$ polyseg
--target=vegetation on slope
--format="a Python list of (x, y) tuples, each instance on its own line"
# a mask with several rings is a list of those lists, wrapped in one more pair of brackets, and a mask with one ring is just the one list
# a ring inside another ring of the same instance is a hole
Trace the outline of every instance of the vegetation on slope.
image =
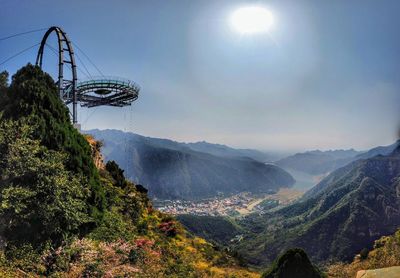
[(329, 277), (336, 278), (354, 278), (359, 270), (363, 270), (383, 268), (395, 266), (400, 266), (400, 229), (397, 232), (390, 236), (384, 236), (379, 239), (375, 241), (374, 246), (371, 250), (364, 248), (360, 254), (356, 256), (353, 262), (349, 264), (345, 263), (338, 263), (332, 264), (328, 266), (327, 271)]
[(365, 247), (372, 247), (373, 242), (381, 236), (393, 233), (400, 226), (400, 213), (398, 209), (400, 202), (397, 193), (400, 187), (400, 155), (396, 150), (389, 156), (378, 156), (364, 160), (360, 160), (336, 171), (319, 184), (318, 189), (304, 199), (290, 206), (262, 215), (251, 215), (238, 223), (247, 230), (244, 240), (237, 245), (236, 249), (251, 263), (257, 265), (266, 265), (273, 260), (275, 256), (285, 249), (295, 247), (300, 247), (304, 249), (312, 260), (319, 263), (332, 260), (351, 260), (355, 254)]
[[(105, 165), (96, 167), (101, 160), (86, 139), (74, 129), (69, 121), (67, 111), (58, 98), (57, 89), (49, 76), (36, 67), (29, 65), (17, 72), (10, 86), (6, 84), (6, 74), (0, 74), (0, 203), (0, 277), (41, 276), (64, 277), (260, 277), (256, 274), (240, 267), (237, 260), (201, 238), (189, 235), (177, 220), (152, 208), (145, 188), (127, 181), (121, 168), (112, 160)], [(398, 205), (395, 196), (398, 185), (399, 154), (395, 153), (388, 157), (379, 157), (361, 162), (352, 170), (346, 172), (347, 177), (331, 179), (333, 184), (327, 183), (318, 194), (289, 207), (264, 215), (246, 219), (242, 224), (247, 232), (247, 239), (237, 245), (243, 254), (260, 259), (254, 263), (266, 264), (286, 246), (297, 244), (307, 247), (314, 258), (326, 258), (327, 254), (351, 254), (355, 247), (368, 247), (368, 240), (385, 231), (391, 231), (399, 217), (394, 207)], [(318, 272), (312, 265), (303, 251), (292, 250), (275, 261), (264, 277), (282, 277), (286, 273), (303, 273), (313, 275)], [(214, 223), (209, 219), (201, 220), (202, 230), (211, 230), (215, 223), (220, 231), (219, 240), (224, 243), (229, 241), (228, 231), (243, 232), (236, 224), (226, 220)], [(389, 251), (378, 257), (390, 260)], [(90, 140), (97, 150), (102, 145)], [(398, 239), (389, 244), (397, 249)], [(365, 234), (367, 228), (373, 232), (373, 236)], [(193, 226), (192, 219), (185, 219)], [(330, 236), (337, 237), (332, 242)]]
[(2, 95), (2, 120), (10, 120), (23, 123), (33, 128), (30, 138), (34, 140), (39, 140), (41, 146), (45, 147), (50, 150), (62, 152), (68, 154), (66, 158), (65, 165), (66, 169), (78, 175), (84, 175), (90, 188), (90, 197), (89, 202), (92, 215), (96, 221), (101, 218), (106, 202), (104, 194), (104, 190), (99, 180), (98, 172), (93, 162), (91, 155), (91, 149), (85, 138), (69, 123), (69, 111), (59, 99), (58, 92), (53, 80), (48, 74), (43, 73), (39, 67), (28, 64), (27, 66), (19, 70), (12, 78), (12, 82)]
[(210, 244), (200, 238), (188, 236), (180, 224), (173, 218), (153, 209), (144, 187), (126, 181), (122, 171), (116, 163), (110, 162), (104, 167), (96, 168), (93, 162), (93, 151), (86, 139), (73, 128), (69, 121), (67, 111), (58, 98), (57, 90), (51, 78), (37, 67), (28, 65), (17, 72), (10, 86), (2, 78), (0, 101), (0, 186), (0, 277), (40, 276), (63, 277), (230, 277), (258, 277), (258, 275), (238, 267), (235, 259), (217, 250)]
[(176, 217), (190, 232), (207, 240), (222, 245), (228, 244), (234, 237), (238, 235), (242, 232), (240, 227), (234, 222), (234, 220), (226, 217), (218, 216), (207, 216), (185, 215), (180, 215)]

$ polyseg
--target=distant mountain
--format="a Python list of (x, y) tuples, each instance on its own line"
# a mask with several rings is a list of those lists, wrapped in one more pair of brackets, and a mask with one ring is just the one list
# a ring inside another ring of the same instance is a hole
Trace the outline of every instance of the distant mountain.
[(275, 164), (291, 173), (297, 173), (291, 170), (306, 173), (313, 176), (325, 175), (358, 159), (366, 159), (378, 155), (388, 155), (398, 146), (400, 141), (398, 141), (393, 144), (386, 146), (380, 146), (367, 151), (357, 151), (353, 149), (345, 150), (337, 150), (321, 151), (319, 150), (309, 151), (302, 153), (298, 153), (276, 161)]
[[(204, 152), (197, 151), (191, 148), (190, 144), (180, 143), (170, 140), (146, 137), (131, 133), (126, 133), (116, 130), (91, 130), (86, 132), (104, 142), (103, 152), (107, 160), (115, 160), (125, 171), (126, 176), (133, 181), (140, 183), (148, 187), (150, 196), (162, 199), (199, 199), (213, 197), (219, 194), (233, 194), (245, 191), (254, 192), (275, 192), (280, 188), (292, 186), (294, 181), (290, 174), (278, 167), (260, 162), (248, 157), (209, 154), (211, 147), (207, 145), (208, 151)], [(229, 150), (230, 155), (235, 151)], [(193, 144), (199, 148), (199, 144)]]
[(390, 145), (386, 146), (381, 146), (373, 148), (366, 152), (360, 154), (356, 156), (352, 159), (353, 163), (351, 162), (347, 165), (341, 168), (336, 170), (335, 175), (330, 175), (324, 179), (319, 183), (304, 194), (303, 198), (307, 198), (307, 197), (315, 195), (323, 190), (331, 184), (335, 182), (343, 176), (352, 170), (354, 166), (358, 163), (357, 160), (360, 160), (372, 158), (378, 155), (383, 155), (385, 156), (390, 154), (400, 145), (400, 141), (396, 141), (396, 142)]
[(319, 175), (328, 173), (340, 167), (341, 167), (354, 160), (357, 155), (361, 155), (362, 153), (354, 150), (353, 148), (348, 150), (341, 150), (319, 151), (321, 150), (310, 151), (302, 153), (298, 153), (280, 160), (276, 161), (275, 164), (285, 169), (290, 169), (303, 172), (312, 175)]
[(398, 147), (390, 154), (385, 156), (381, 155), (355, 161), (348, 165), (333, 172), (305, 196), (302, 200), (280, 210), (263, 215), (253, 215), (244, 219), (240, 224), (248, 230), (247, 237), (236, 247), (252, 264), (264, 264), (271, 261), (276, 255), (286, 248), (297, 247), (303, 248), (312, 259), (319, 262), (334, 259), (349, 260), (363, 248), (372, 246), (373, 241), (384, 235), (393, 234), (400, 225), (400, 147)]
[(185, 144), (193, 150), (219, 156), (230, 157), (247, 157), (252, 158), (261, 162), (271, 162), (279, 158), (278, 154), (262, 152), (257, 150), (249, 149), (236, 149), (229, 147), (225, 145), (217, 144), (213, 144), (203, 141), (202, 142), (190, 143)]
[(381, 146), (373, 148), (366, 152), (360, 154), (354, 157), (354, 160), (361, 159), (365, 159), (373, 157), (377, 155), (388, 155), (394, 151), (400, 144), (400, 140), (399, 140), (394, 143), (390, 145), (386, 146)]

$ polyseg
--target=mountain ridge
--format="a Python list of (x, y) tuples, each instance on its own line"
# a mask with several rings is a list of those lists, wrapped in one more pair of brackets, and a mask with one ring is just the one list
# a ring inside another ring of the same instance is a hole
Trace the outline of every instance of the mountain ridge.
[(316, 176), (321, 175), (326, 175), (333, 171), (342, 167), (356, 160), (370, 158), (377, 155), (389, 155), (400, 143), (400, 139), (394, 143), (389, 145), (375, 147), (366, 151), (357, 151), (353, 149), (348, 149), (328, 150), (324, 151), (318, 150), (314, 150), (296, 153), (294, 154), (276, 161), (275, 164), (287, 170), (293, 170)]
[(276, 192), (279, 188), (293, 186), (294, 180), (290, 174), (277, 166), (265, 164), (252, 158), (240, 156), (220, 156), (191, 149), (187, 144), (165, 139), (147, 137), (140, 135), (113, 130), (92, 130), (87, 132), (99, 140), (104, 141), (104, 154), (107, 160), (116, 160), (125, 171), (127, 178), (148, 186), (150, 195), (162, 199), (197, 199), (214, 197), (220, 194), (234, 194), (246, 191), (257, 193), (269, 193)]
[(364, 152), (355, 151), (353, 148), (348, 150), (336, 150), (322, 151), (318, 150), (308, 151), (300, 153), (295, 154), (279, 160), (275, 162), (275, 164), (285, 169), (291, 169), (307, 173), (313, 175), (320, 175), (328, 173), (332, 171), (353, 161), (356, 156), (361, 154)]
[[(349, 260), (364, 247), (368, 247), (380, 236), (394, 233), (400, 224), (400, 200), (399, 196), (400, 188), (400, 157), (399, 147), (387, 156), (380, 155), (355, 161), (348, 165), (335, 171), (321, 182), (324, 186), (319, 190), (314, 191), (301, 200), (277, 211), (260, 216), (253, 216), (240, 223), (250, 231), (247, 238), (237, 248), (242, 250), (243, 254), (247, 253), (250, 262), (256, 264), (263, 264), (279, 253), (282, 249), (296, 246), (303, 248), (312, 259), (320, 262), (333, 259), (344, 260)], [(256, 259), (264, 256), (264, 260)]]

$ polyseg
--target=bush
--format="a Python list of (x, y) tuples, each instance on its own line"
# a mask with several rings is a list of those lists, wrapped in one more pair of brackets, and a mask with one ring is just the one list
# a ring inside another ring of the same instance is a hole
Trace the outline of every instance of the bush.
[(360, 256), (361, 260), (364, 260), (368, 258), (369, 250), (367, 248), (363, 248), (360, 252)]
[(88, 278), (99, 277), (97, 278), (103, 277), (105, 272), (104, 271), (101, 266), (101, 263), (96, 261), (87, 265), (86, 266), (82, 274), (82, 277), (87, 278)]
[(127, 185), (127, 181), (126, 181), (124, 176), (124, 172), (115, 161), (108, 161), (105, 166), (106, 169), (114, 180), (114, 186), (120, 187), (123, 188)]
[(135, 264), (139, 262), (139, 261), (142, 257), (143, 255), (141, 250), (134, 248), (136, 249), (131, 249), (128, 255), (128, 259), (131, 264)]
[(104, 214), (103, 220), (99, 226), (92, 231), (88, 236), (93, 239), (98, 240), (109, 242), (114, 241), (120, 239), (128, 240), (132, 238), (134, 234), (134, 226), (121, 215), (115, 208), (110, 211), (106, 211)]

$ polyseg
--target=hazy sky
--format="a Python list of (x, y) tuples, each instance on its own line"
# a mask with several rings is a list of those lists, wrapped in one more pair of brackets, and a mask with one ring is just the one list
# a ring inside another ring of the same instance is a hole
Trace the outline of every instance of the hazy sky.
[[(176, 0), (108, 1), (0, 0), (0, 37), (54, 25), (62, 27), (70, 37), (106, 75), (126, 77), (139, 83), (142, 89), (139, 99), (131, 108), (101, 108), (80, 111), (79, 119), (84, 129), (99, 128), (115, 128), (155, 137), (169, 138), (181, 141), (207, 141), (241, 147), (285, 150), (347, 148), (365, 149), (373, 146), (392, 143), (396, 137), (400, 116), (400, 1), (380, 0), (290, 1)], [(243, 35), (233, 30), (228, 18), (237, 8), (255, 4), (264, 6), (270, 10), (274, 17), (273, 27), (268, 34)], [(15, 53), (42, 40), (44, 31), (0, 42), (0, 62)], [(37, 47), (0, 67), (12, 73), (29, 61), (34, 62)], [(55, 73), (56, 61), (49, 50), (45, 69)], [(77, 51), (91, 73), (97, 73), (81, 53)], [(78, 67), (84, 69), (78, 59)]]

